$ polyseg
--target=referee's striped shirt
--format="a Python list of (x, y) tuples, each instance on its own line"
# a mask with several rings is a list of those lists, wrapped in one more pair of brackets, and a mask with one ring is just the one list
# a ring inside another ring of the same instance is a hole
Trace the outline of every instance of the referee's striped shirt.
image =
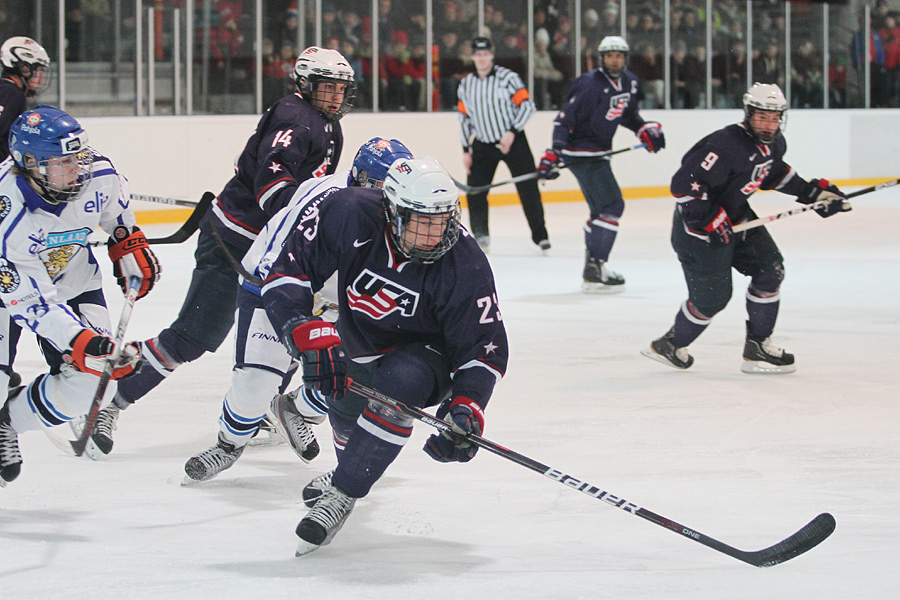
[(458, 104), (461, 144), (467, 150), (473, 137), (484, 143), (497, 143), (507, 130), (521, 131), (536, 108), (522, 80), (518, 74), (504, 67), (494, 66), (486, 77), (480, 78), (477, 73), (472, 73), (463, 78), (458, 88)]

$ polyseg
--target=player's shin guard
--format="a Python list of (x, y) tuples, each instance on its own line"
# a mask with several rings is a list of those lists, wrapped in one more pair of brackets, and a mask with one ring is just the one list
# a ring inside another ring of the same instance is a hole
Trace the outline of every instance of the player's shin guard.
[(332, 484), (356, 499), (366, 496), (375, 482), (381, 477), (387, 468), (396, 458), (411, 435), (412, 429), (412, 419), (394, 411), (386, 411), (370, 404), (357, 421), (357, 425), (348, 440), (332, 479)]

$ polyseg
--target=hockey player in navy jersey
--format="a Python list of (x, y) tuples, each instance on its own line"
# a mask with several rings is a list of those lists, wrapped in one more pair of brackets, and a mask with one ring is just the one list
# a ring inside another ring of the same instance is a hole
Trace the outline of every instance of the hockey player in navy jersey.
[(758, 227), (734, 234), (731, 225), (757, 219), (747, 200), (757, 189), (776, 190), (795, 197), (803, 205), (827, 200), (827, 205), (814, 209), (824, 218), (851, 209), (844, 195), (836, 186), (823, 179), (804, 180), (784, 159), (787, 144), (781, 132), (788, 104), (778, 85), (756, 83), (743, 97), (744, 121), (708, 134), (687, 152), (671, 183), (671, 190), (677, 201), (671, 239), (683, 269), (688, 289), (688, 297), (676, 315), (673, 327), (641, 353), (679, 369), (688, 369), (694, 362), (686, 349), (705, 329), (717, 313), (724, 309), (732, 294), (731, 269), (751, 278), (746, 297), (747, 319), (742, 371), (746, 373), (789, 373), (795, 370), (795, 357), (770, 342), (779, 309), (781, 283), (784, 277), (783, 257), (766, 228)]
[(238, 280), (225, 252), (216, 243), (211, 230), (217, 231), (232, 256), (241, 259), (268, 220), (289, 202), (300, 182), (334, 173), (342, 151), (343, 137), (339, 119), (351, 109), (355, 93), (354, 72), (342, 55), (334, 50), (311, 47), (300, 53), (291, 74), (298, 91), (274, 103), (262, 117), (237, 160), (234, 176), (225, 186), (201, 224), (192, 279), (181, 309), (175, 321), (155, 337), (141, 343), (147, 364), (140, 373), (120, 385), (114, 404), (101, 412), (94, 436), (96, 442), (107, 454), (113, 447), (112, 430), (120, 411), (150, 392), (181, 364), (195, 360), (206, 352), (214, 352), (222, 343), (233, 325)]
[(621, 125), (635, 132), (650, 152), (654, 153), (666, 147), (660, 123), (646, 121), (640, 116), (637, 103), (638, 79), (625, 68), (629, 46), (620, 36), (606, 36), (599, 45), (600, 67), (579, 77), (572, 85), (566, 102), (554, 121), (552, 148), (545, 152), (538, 168), (538, 178), (551, 179), (560, 176), (557, 167), (561, 161), (572, 171), (589, 206), (590, 215), (585, 227), (586, 254), (582, 290), (587, 293), (623, 292), (625, 279), (608, 268), (607, 264), (619, 227), (619, 221), (624, 211), (624, 199), (611, 168), (609, 159), (592, 158), (610, 149), (615, 131)]
[[(357, 499), (365, 497), (394, 460), (412, 433), (412, 419), (368, 403), (364, 398), (346, 391), (349, 377), (415, 407), (439, 406), (438, 417), (447, 417), (456, 432), (481, 434), (484, 426), (484, 410), (508, 362), (508, 345), (490, 265), (472, 236), (461, 228), (458, 193), (449, 175), (432, 159), (399, 159), (390, 167), (382, 191), (355, 187), (337, 191), (319, 205), (316, 217), (291, 231), (262, 288), (262, 301), (270, 321), (293, 357), (301, 360), (304, 385), (327, 396), (338, 465), (335, 471), (316, 477), (302, 492), (310, 511), (297, 526), (299, 556), (328, 543), (347, 518)], [(460, 437), (437, 434), (429, 438), (424, 449), (435, 461), (471, 461), (477, 449)], [(313, 316), (314, 293), (337, 273), (339, 316), (336, 326)]]
[[(28, 99), (34, 99), (49, 86), (51, 77), (49, 56), (45, 49), (33, 39), (21, 36), (8, 38), (0, 47), (0, 163), (9, 156), (9, 132), (11, 124), (27, 109)], [(6, 324), (0, 324), (0, 335), (4, 339), (9, 339), (10, 364), (14, 359), (21, 328), (11, 320)], [(10, 372), (10, 387), (17, 387), (21, 382), (21, 378), (16, 372)]]
[[(232, 384), (225, 396), (219, 421), (219, 435), (215, 445), (189, 459), (185, 465), (186, 483), (209, 480), (235, 463), (252, 437), (256, 434), (268, 410), (269, 420), (287, 440), (299, 458), (307, 462), (317, 456), (320, 448), (309, 425), (323, 421), (327, 412), (327, 400), (316, 391), (302, 386), (290, 394), (282, 394), (297, 367), (297, 361), (287, 352), (280, 340), (279, 330), (274, 329), (263, 308), (260, 286), (242, 277), (237, 299), (238, 311), (235, 339), (235, 363), (232, 372)], [(244, 258), (243, 265), (253, 277), (265, 280), (286, 239), (296, 227), (315, 231), (320, 205), (341, 190), (349, 186), (380, 189), (390, 166), (398, 158), (413, 158), (407, 147), (397, 140), (372, 138), (359, 149), (350, 169), (322, 178), (311, 179), (300, 185), (288, 205), (270, 219)], [(329, 301), (337, 302), (336, 288), (330, 284), (321, 289)], [(335, 319), (336, 312), (325, 309), (323, 318)]]
[[(50, 371), (37, 376), (31, 383), (11, 390), (0, 410), (0, 487), (17, 478), (23, 459), (18, 447), (18, 433), (58, 425), (88, 411), (107, 359), (115, 352), (110, 320), (102, 289), (100, 269), (87, 239), (98, 226), (110, 235), (109, 254), (114, 263), (114, 272), (124, 289), (126, 278), (141, 277), (140, 298), (151, 290), (159, 275), (159, 265), (142, 232), (136, 226), (129, 200), (127, 181), (117, 173), (111, 162), (88, 146), (87, 135), (75, 119), (59, 109), (43, 105), (22, 114), (11, 127), (10, 140), (11, 157), (0, 165), (0, 321), (12, 317), (18, 325), (34, 332)], [(123, 349), (102, 402), (109, 403), (116, 389), (116, 380), (133, 374), (140, 361), (139, 350), (133, 342)], [(8, 337), (0, 341), (0, 389), (6, 389), (9, 349)]]

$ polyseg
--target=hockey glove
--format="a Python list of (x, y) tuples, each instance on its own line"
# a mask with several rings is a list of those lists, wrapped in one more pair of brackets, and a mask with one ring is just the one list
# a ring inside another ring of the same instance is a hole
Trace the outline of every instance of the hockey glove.
[(469, 462), (475, 455), (479, 447), (471, 443), (464, 437), (468, 434), (481, 435), (484, 427), (484, 416), (482, 408), (472, 400), (458, 395), (451, 401), (444, 402), (436, 413), (437, 418), (442, 419), (449, 414), (452, 432), (443, 432), (430, 436), (424, 447), (424, 451), (435, 460), (442, 462)]
[(650, 153), (655, 153), (664, 148), (665, 148), (665, 138), (659, 123), (655, 122), (646, 122), (638, 131), (638, 136), (641, 142), (646, 144), (646, 148)]
[(349, 384), (347, 377), (348, 361), (338, 333), (334, 325), (318, 318), (295, 317), (286, 323), (282, 332), (282, 341), (291, 355), (302, 362), (302, 375), (304, 384), (307, 388), (320, 391), (324, 395), (339, 398), (343, 397)]
[[(78, 371), (100, 376), (105, 368), (107, 362), (113, 355), (115, 345), (112, 339), (85, 328), (70, 343), (72, 348), (69, 353), (63, 355), (63, 359), (74, 367)], [(111, 375), (111, 379), (121, 379), (129, 376), (139, 371), (142, 363), (140, 352), (135, 342), (130, 342), (122, 348)]]
[(734, 235), (730, 219), (723, 208), (719, 207), (718, 211), (715, 215), (704, 227), (704, 231), (707, 233), (709, 242), (711, 247), (719, 247), (731, 243)]
[(559, 177), (559, 155), (552, 149), (547, 149), (541, 159), (537, 171), (538, 175), (538, 179), (551, 180)]
[(820, 201), (824, 201), (829, 202), (825, 205), (814, 209), (821, 217), (826, 218), (834, 215), (840, 212), (847, 212), (853, 209), (852, 207), (838, 187), (824, 179), (813, 179), (807, 183), (807, 188), (802, 195), (797, 198), (797, 201), (803, 204), (811, 204)]
[(109, 256), (113, 263), (113, 273), (124, 293), (127, 293), (129, 277), (141, 277), (141, 285), (138, 292), (137, 299), (142, 298), (151, 290), (159, 278), (161, 270), (158, 260), (150, 248), (144, 235), (136, 225), (132, 230), (124, 225), (117, 225), (107, 243)]

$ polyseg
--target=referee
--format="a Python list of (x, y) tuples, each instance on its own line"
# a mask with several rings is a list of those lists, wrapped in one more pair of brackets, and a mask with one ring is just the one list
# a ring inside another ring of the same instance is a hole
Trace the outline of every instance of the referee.
[[(483, 36), (472, 40), (472, 56), (476, 71), (466, 76), (458, 87), (458, 112), (464, 165), (468, 173), (467, 184), (471, 187), (491, 184), (500, 160), (505, 161), (513, 177), (535, 172), (535, 162), (524, 131), (524, 125), (535, 111), (535, 106), (519, 75), (508, 69), (495, 65), (491, 41)], [(537, 179), (515, 184), (530, 228), (532, 241), (544, 251), (551, 249), (545, 224), (543, 208)], [(471, 232), (481, 248), (487, 251), (490, 243), (487, 192), (467, 195)]]

